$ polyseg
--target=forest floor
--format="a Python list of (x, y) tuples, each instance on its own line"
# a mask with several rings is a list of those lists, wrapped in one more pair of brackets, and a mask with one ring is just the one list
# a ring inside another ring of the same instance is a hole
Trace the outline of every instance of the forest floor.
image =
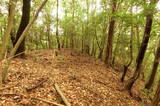
[[(120, 81), (121, 72), (112, 70), (112, 68), (108, 68), (103, 62), (92, 57), (75, 51), (67, 50), (63, 50), (59, 52), (58, 56), (54, 56), (53, 50), (40, 50), (36, 51), (32, 51), (28, 52), (25, 59), (20, 59), (16, 58), (12, 60), (11, 65), (9, 69), (9, 74), (6, 81), (0, 89), (0, 106), (52, 106), (52, 103), (48, 103), (45, 101), (52, 101), (61, 104), (63, 104), (55, 90), (54, 85), (56, 82), (69, 102), (74, 106), (142, 106), (141, 102), (134, 98), (130, 96), (126, 90), (123, 90), (124, 86)], [(141, 90), (135, 89), (135, 94), (141, 96)], [(141, 100), (143, 101), (147, 100), (143, 95)]]

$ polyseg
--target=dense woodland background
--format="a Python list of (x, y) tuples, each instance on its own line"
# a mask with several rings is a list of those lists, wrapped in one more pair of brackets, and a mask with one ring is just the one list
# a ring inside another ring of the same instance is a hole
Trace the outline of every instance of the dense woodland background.
[[(75, 50), (89, 55), (101, 60), (105, 62), (106, 66), (111, 67), (115, 70), (112, 71), (122, 71), (122, 76), (121, 81), (125, 83), (125, 88), (132, 94), (131, 90), (135, 81), (139, 78), (143, 80), (145, 84), (145, 88), (140, 88), (149, 96), (153, 99), (153, 106), (158, 106), (158, 102), (160, 101), (160, 81), (159, 83), (160, 75), (160, 68), (159, 64), (160, 60), (160, 1), (158, 0), (45, 0), (44, 2), (39, 0), (0, 0), (0, 59), (2, 62), (5, 58), (7, 60), (2, 71), (6, 73), (10, 63), (11, 58), (15, 55), (22, 58), (25, 58), (25, 51), (28, 51), (46, 49), (52, 50), (53, 49), (57, 49), (56, 54), (60, 50), (67, 48)], [(131, 78), (125, 78), (127, 71), (133, 71), (133, 74)], [(2, 72), (1, 78), (2, 82), (6, 79), (5, 78)], [(18, 44), (18, 39), (22, 36), (24, 36)], [(37, 21), (35, 13), (38, 16)]]

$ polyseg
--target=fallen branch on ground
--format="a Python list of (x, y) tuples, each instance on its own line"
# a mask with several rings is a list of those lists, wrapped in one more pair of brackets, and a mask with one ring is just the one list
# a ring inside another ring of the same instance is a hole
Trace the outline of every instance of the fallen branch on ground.
[(105, 86), (109, 85), (108, 84), (99, 80), (92, 80), (97, 83), (102, 84)]
[(52, 104), (58, 106), (65, 106), (61, 104), (60, 104), (47, 100), (40, 98), (30, 97), (33, 99), (34, 99), (47, 103)]
[(0, 96), (21, 96), (27, 98), (29, 98), (41, 101), (46, 103), (51, 104), (55, 106), (63, 106), (65, 105), (59, 104), (57, 103), (52, 101), (43, 99), (41, 98), (28, 96), (22, 94), (8, 93), (1, 93)]
[(41, 86), (42, 86), (43, 83), (47, 81), (47, 79), (44, 79), (37, 84), (29, 88), (26, 88), (26, 91), (29, 92)]
[(56, 84), (54, 84), (54, 86), (57, 92), (58, 93), (65, 104), (67, 106), (71, 106), (71, 105), (63, 94), (58, 85)]
[(18, 85), (18, 83), (14, 85), (12, 85), (5, 87), (0, 88), (0, 91), (2, 91), (6, 89), (9, 89)]

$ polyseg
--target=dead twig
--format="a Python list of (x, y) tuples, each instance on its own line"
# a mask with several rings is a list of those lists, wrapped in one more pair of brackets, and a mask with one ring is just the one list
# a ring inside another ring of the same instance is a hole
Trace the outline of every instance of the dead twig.
[(41, 86), (42, 86), (43, 83), (47, 81), (47, 79), (44, 79), (37, 84), (29, 88), (26, 88), (26, 91), (29, 92)]
[(58, 85), (56, 84), (54, 84), (55, 89), (60, 96), (63, 101), (64, 102), (66, 106), (71, 106), (71, 105), (63, 94)]
[(92, 80), (95, 82), (101, 84), (105, 86), (109, 85), (108, 84), (99, 80)]
[(17, 94), (11, 93), (0, 93), (0, 96), (22, 96)]
[(46, 103), (55, 105), (56, 106), (64, 106), (64, 105), (56, 103), (52, 101), (47, 100), (40, 98), (30, 97), (33, 99), (35, 99)]
[(4, 87), (0, 88), (0, 91), (4, 91), (3, 90), (12, 88), (18, 85), (18, 82), (17, 84)]
[(26, 53), (26, 51), (19, 53), (13, 56), (7, 58), (5, 59), (9, 59), (8, 60), (19, 56), (24, 53)]
[(35, 97), (27, 96), (23, 94), (19, 94), (11, 93), (1, 93), (0, 96), (21, 96), (22, 97), (34, 99), (40, 101), (50, 104), (54, 105), (55, 106), (65, 106), (61, 104), (59, 104), (57, 103), (52, 101), (43, 99), (41, 98)]

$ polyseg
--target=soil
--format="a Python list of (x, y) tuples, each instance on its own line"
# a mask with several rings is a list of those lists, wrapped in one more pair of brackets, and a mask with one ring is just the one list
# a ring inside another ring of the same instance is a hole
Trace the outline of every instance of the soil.
[[(108, 67), (101, 61), (85, 54), (75, 51), (67, 50), (63, 50), (59, 51), (57, 56), (55, 56), (55, 50), (39, 50), (35, 51), (31, 51), (27, 52), (25, 59), (16, 58), (12, 60), (8, 76), (5, 82), (0, 89), (0, 106), (51, 106), (54, 104), (45, 102), (45, 101), (49, 101), (54, 102), (60, 104), (64, 104), (60, 97), (55, 90), (54, 85), (56, 83), (72, 106), (141, 106), (142, 102), (147, 98), (143, 98), (139, 100), (133, 97), (131, 97), (127, 91), (122, 88), (124, 88), (124, 84), (120, 82), (121, 72), (113, 70), (112, 68)], [(135, 89), (135, 92), (141, 92)], [(41, 98), (42, 100), (37, 99)]]

